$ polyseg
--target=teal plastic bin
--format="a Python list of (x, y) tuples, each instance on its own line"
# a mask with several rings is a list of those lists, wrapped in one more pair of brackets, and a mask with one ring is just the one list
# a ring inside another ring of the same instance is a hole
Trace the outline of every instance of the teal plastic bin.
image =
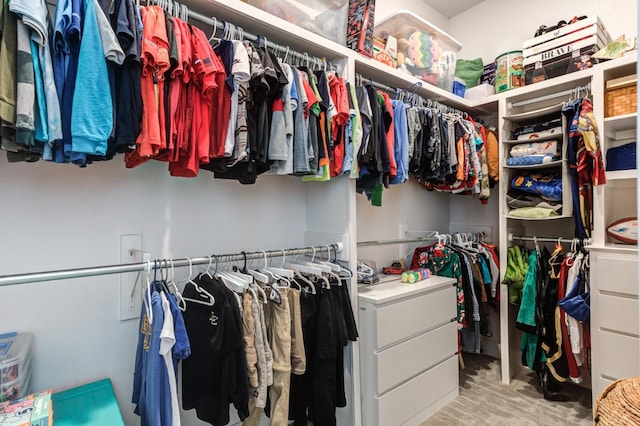
[(53, 416), (55, 426), (77, 426), (81, 425), (102, 426), (114, 426), (125, 425), (109, 378), (98, 381), (52, 394), (53, 406)]

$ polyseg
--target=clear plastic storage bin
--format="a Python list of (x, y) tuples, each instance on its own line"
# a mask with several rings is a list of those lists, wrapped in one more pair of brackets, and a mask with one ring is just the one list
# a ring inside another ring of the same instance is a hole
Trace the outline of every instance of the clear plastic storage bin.
[(330, 39), (344, 46), (346, 41), (348, 6), (350, 1), (345, 0), (244, 0), (243, 1), (282, 19)]
[(21, 333), (19, 334), (12, 334), (0, 339), (0, 401), (7, 399), (12, 399), (26, 395), (29, 390), (29, 381), (31, 373), (31, 357), (32, 333)]
[(20, 398), (30, 394), (31, 374), (30, 370), (26, 375), (14, 381), (10, 382), (3, 383), (0, 387), (0, 402), (8, 400), (12, 400)]
[(375, 38), (386, 39), (389, 34), (397, 39), (398, 67), (427, 82), (452, 92), (455, 75), (456, 53), (460, 51), (462, 44), (437, 27), (413, 13), (409, 11), (401, 10), (377, 22), (374, 29)]

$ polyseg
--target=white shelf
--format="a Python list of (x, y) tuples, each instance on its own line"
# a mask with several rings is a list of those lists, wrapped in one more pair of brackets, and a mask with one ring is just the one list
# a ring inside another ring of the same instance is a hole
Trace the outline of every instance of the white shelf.
[(514, 217), (507, 214), (505, 217), (508, 219), (514, 220), (535, 221), (545, 221), (562, 219), (573, 218), (573, 216), (571, 215), (563, 215), (553, 216), (542, 218), (530, 218)]
[(526, 170), (537, 169), (541, 169), (552, 168), (560, 166), (563, 164), (563, 160), (559, 160), (551, 162), (541, 164), (527, 165), (522, 165), (512, 166), (505, 164), (504, 167), (510, 169), (522, 169)]
[(551, 135), (539, 137), (534, 139), (527, 139), (519, 140), (515, 139), (502, 141), (502, 143), (507, 144), (517, 144), (532, 143), (549, 141), (556, 140), (559, 142), (562, 142), (563, 134), (554, 134), (556, 135)]
[[(268, 42), (272, 42), (284, 46), (288, 46), (301, 53), (305, 52), (312, 56), (325, 57), (330, 61), (336, 58), (347, 58), (358, 53), (349, 48), (308, 30), (298, 26), (242, 1), (236, 0), (190, 0), (189, 8), (210, 17), (214, 17), (219, 21), (224, 20), (242, 28), (249, 32), (266, 37)], [(212, 29), (205, 29), (205, 33), (209, 35)]]
[(609, 139), (617, 140), (635, 137), (635, 131), (637, 124), (637, 113), (633, 113), (616, 116), (608, 117), (604, 119), (604, 133)]
[(555, 114), (559, 115), (562, 109), (563, 104), (559, 103), (546, 107), (527, 112), (516, 114), (511, 114), (504, 117), (505, 120), (509, 120), (515, 122), (520, 122), (529, 121), (538, 118), (548, 116)]
[[(484, 99), (471, 101), (453, 94), (439, 87), (426, 82), (408, 73), (354, 52), (355, 68), (356, 72), (362, 74), (365, 79), (369, 79), (401, 89), (408, 89), (414, 91), (419, 95), (425, 98), (434, 100), (461, 110), (469, 112), (473, 114), (491, 114), (497, 111), (498, 96), (494, 95)], [(422, 85), (416, 90), (417, 84)]]
[(607, 243), (604, 245), (590, 245), (585, 248), (592, 250), (596, 250), (612, 252), (625, 253), (623, 252), (630, 253), (638, 253), (638, 246), (616, 243)]
[[(190, 8), (205, 15), (228, 21), (247, 30), (267, 37), (268, 40), (283, 45), (289, 45), (292, 49), (318, 57), (325, 57), (329, 60), (342, 59), (346, 60), (353, 59), (356, 64), (356, 72), (383, 84), (394, 85), (403, 88), (422, 80), (378, 62), (331, 40), (272, 15), (260, 9), (238, 0), (191, 0)], [(438, 87), (425, 82), (418, 92), (421, 96), (435, 100), (473, 114), (493, 114), (498, 110), (498, 101), (505, 98), (512, 102), (531, 97), (532, 93), (552, 93), (589, 82), (595, 73), (636, 62), (636, 53), (631, 53), (622, 58), (596, 65), (592, 68), (551, 79), (538, 83), (492, 95), (483, 99), (471, 100), (461, 98)]]
[(605, 172), (607, 181), (637, 179), (638, 175), (637, 169), (628, 169), (630, 170), (608, 171)]

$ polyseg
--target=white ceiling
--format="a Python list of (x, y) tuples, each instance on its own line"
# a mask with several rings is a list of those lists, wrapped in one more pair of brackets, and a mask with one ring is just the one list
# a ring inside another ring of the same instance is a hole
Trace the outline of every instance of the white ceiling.
[(455, 16), (476, 5), (482, 2), (484, 0), (422, 0), (427, 4), (435, 9), (439, 12), (444, 15), (448, 18)]

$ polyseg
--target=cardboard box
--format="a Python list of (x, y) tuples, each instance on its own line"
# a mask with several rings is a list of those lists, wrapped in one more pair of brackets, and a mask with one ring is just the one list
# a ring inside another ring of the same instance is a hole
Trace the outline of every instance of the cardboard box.
[[(597, 16), (592, 16), (541, 35), (528, 40), (523, 43), (523, 53), (524, 59), (523, 64), (525, 71), (525, 84), (527, 85), (591, 67), (599, 61), (590, 57), (611, 41), (608, 31)], [(536, 72), (536, 63), (539, 68)]]
[(359, 52), (370, 57), (374, 56), (373, 48), (374, 44), (374, 26), (375, 0), (349, 0), (346, 42), (347, 47)]
[[(597, 16), (591, 16), (555, 30), (523, 42), (523, 54), (525, 58), (534, 54), (540, 53), (549, 48), (538, 49), (538, 51), (533, 51), (539, 46), (548, 42), (556, 40), (561, 40), (558, 45), (566, 44), (570, 41), (574, 41), (593, 34), (599, 34), (607, 44), (610, 42), (611, 38), (608, 32), (600, 20)], [(591, 28), (591, 33), (585, 35), (573, 34), (586, 28)]]
[[(553, 78), (584, 69), (590, 68), (599, 61), (590, 57), (603, 47), (602, 42), (597, 35), (590, 37), (566, 44), (558, 47), (524, 59), (523, 64), (525, 72), (525, 85), (534, 84), (534, 78), (533, 77), (536, 63), (541, 63), (543, 69), (547, 79)], [(535, 79), (535, 82), (543, 80)]]

